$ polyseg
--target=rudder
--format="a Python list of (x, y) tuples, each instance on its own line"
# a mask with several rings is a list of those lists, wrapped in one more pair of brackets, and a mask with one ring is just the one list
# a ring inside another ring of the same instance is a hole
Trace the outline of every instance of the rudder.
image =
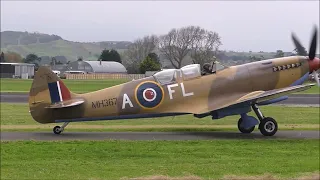
[(71, 98), (71, 93), (61, 80), (57, 80), (59, 81), (48, 83), (49, 93), (50, 91), (51, 102), (54, 103), (60, 102), (63, 101), (70, 100)]

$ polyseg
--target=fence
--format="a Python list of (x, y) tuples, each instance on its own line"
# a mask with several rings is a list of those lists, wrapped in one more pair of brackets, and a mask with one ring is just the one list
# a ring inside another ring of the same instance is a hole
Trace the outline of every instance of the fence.
[(144, 75), (146, 74), (66, 74), (66, 79), (131, 79), (129, 80), (135, 79), (139, 79), (147, 77)]

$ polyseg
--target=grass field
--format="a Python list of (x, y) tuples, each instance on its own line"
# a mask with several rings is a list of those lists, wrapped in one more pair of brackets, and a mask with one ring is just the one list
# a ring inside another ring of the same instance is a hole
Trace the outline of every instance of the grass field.
[[(231, 129), (237, 130), (237, 122), (240, 116), (231, 116), (218, 120), (213, 120), (209, 117), (201, 119), (196, 118), (191, 115), (183, 115), (183, 116), (141, 119), (110, 121), (101, 121), (81, 122), (71, 123), (66, 129), (69, 130), (93, 131), (195, 131), (193, 130), (202, 131), (216, 131), (224, 129), (230, 130)], [(306, 129), (319, 129), (319, 117), (320, 115), (319, 108), (315, 107), (296, 107), (274, 106), (265, 106), (261, 108), (265, 115), (274, 117), (279, 122), (279, 129), (295, 129), (299, 128)], [(1, 131), (24, 130), (29, 130), (50, 129), (56, 124), (47, 124), (43, 125), (38, 123), (33, 120), (29, 112), (28, 105), (24, 104), (1, 103)], [(250, 115), (254, 115), (254, 113), (250, 111)]]
[[(63, 81), (64, 81), (66, 85), (70, 90), (71, 91), (77, 93), (83, 93), (98, 90), (116, 85), (129, 81), (125, 79), (121, 79), (101, 80), (68, 80), (64, 79)], [(24, 80), (26, 79), (1, 79), (1, 92), (29, 92), (32, 83), (32, 79)]]
[(282, 178), (291, 178), (319, 171), (319, 140), (216, 140), (212, 141), (95, 141), (39, 142), (30, 141), (20, 142), (1, 142), (1, 179), (84, 179), (93, 180), (129, 178), (147, 176), (162, 175), (174, 177), (179, 176), (190, 176), (192, 175), (206, 179), (214, 179), (221, 178), (228, 175), (247, 176), (251, 176), (262, 175), (267, 173)]
[[(92, 91), (98, 90), (116, 85), (129, 81), (129, 80), (124, 79), (120, 79), (98, 80), (69, 80), (64, 79), (63, 81), (64, 81), (66, 85), (70, 90), (71, 91), (77, 93), (84, 93)], [(1, 92), (29, 92), (32, 83), (31, 79), (26, 80), (20, 79), (1, 79)], [(320, 94), (320, 88), (315, 86), (314, 86), (306, 91), (298, 92), (298, 94)]]

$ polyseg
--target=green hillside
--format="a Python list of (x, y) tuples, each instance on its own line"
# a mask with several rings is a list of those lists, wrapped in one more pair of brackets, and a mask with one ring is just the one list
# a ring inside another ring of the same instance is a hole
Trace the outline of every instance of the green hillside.
[(90, 43), (76, 42), (68, 41), (61, 38), (61, 36), (36, 33), (21, 32), (11, 31), (5, 31), (1, 33), (1, 51), (6, 52), (10, 51), (18, 53), (22, 56), (26, 57), (25, 56), (31, 53), (35, 53), (39, 56), (57, 56), (61, 55), (66, 57), (70, 61), (76, 60), (80, 56), (87, 59), (96, 59), (96, 56), (100, 54), (102, 50), (106, 48), (109, 49), (114, 48), (121, 52), (128, 47), (131, 42), (121, 41), (106, 41)]
[(37, 43), (47, 43), (52, 41), (61, 40), (63, 39), (59, 36), (55, 35), (51, 35), (34, 32), (34, 33), (27, 32), (11, 31), (3, 31), (5, 32), (1, 32), (1, 47), (6, 47), (10, 45), (25, 45)]
[[(87, 58), (93, 55), (101, 53), (101, 48), (97, 45), (93, 44), (77, 43), (64, 40), (56, 40), (58, 41), (54, 41), (46, 43), (41, 43), (25, 45), (10, 45), (3, 49), (4, 52), (9, 51), (16, 52), (23, 56), (25, 56), (29, 54), (30, 53), (34, 53), (38, 55), (39, 56), (54, 56), (61, 55), (66, 56), (67, 59), (74, 60), (79, 56), (84, 56), (82, 57)], [(92, 55), (90, 55), (90, 51), (91, 53)]]

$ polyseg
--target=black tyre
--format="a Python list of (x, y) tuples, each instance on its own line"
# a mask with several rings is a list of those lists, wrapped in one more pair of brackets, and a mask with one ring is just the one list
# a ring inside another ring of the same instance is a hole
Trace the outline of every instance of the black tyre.
[(60, 130), (60, 126), (56, 126), (53, 128), (53, 132), (56, 134), (59, 134), (63, 131)]
[(272, 118), (271, 117), (267, 117), (265, 118), (260, 122), (259, 127), (260, 132), (265, 136), (272, 136), (277, 132), (278, 128), (277, 122)]
[(240, 123), (241, 124), (243, 120), (241, 117), (238, 121), (238, 128), (240, 132), (245, 133), (247, 134), (252, 132), (255, 128), (255, 126), (251, 127), (252, 128), (247, 128), (247, 129), (243, 127), (240, 127)]

